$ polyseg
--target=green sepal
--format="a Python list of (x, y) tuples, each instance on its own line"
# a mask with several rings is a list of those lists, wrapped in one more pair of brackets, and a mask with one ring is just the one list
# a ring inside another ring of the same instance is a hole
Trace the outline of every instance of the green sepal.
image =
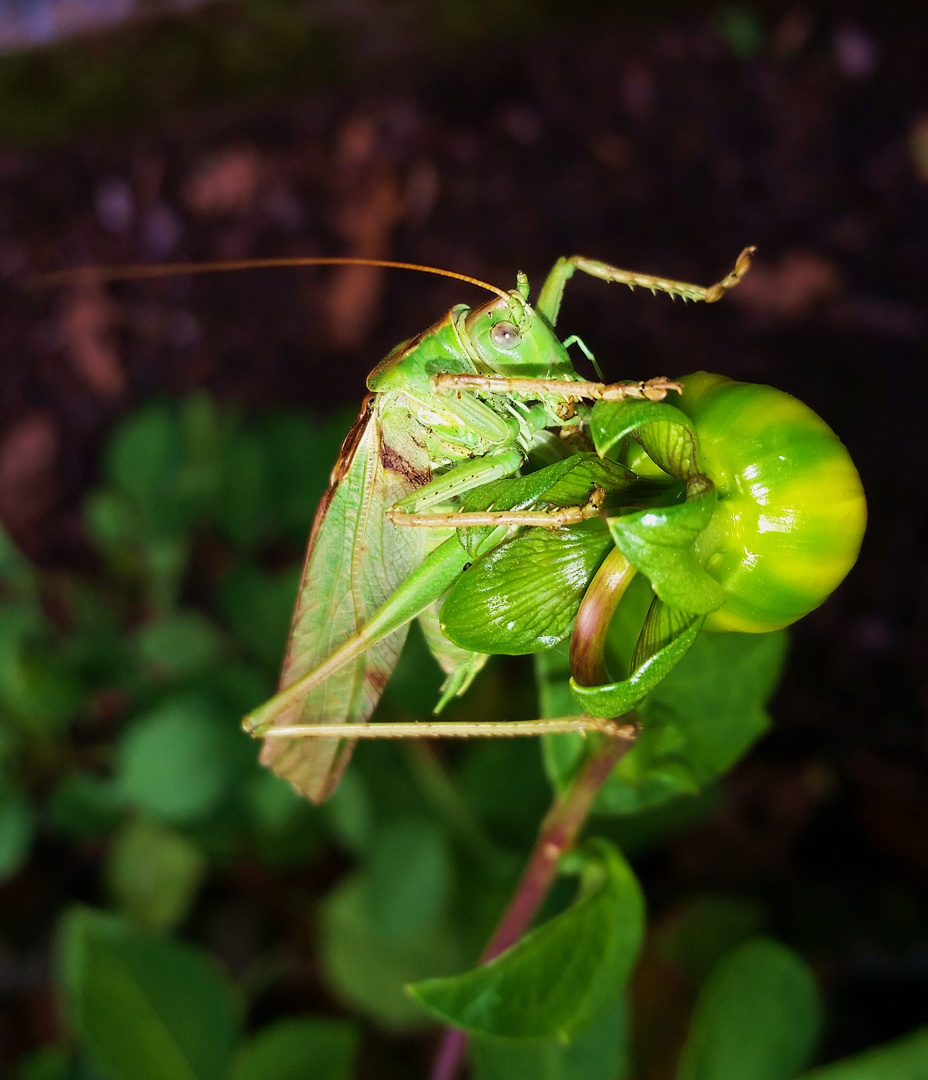
[(608, 524), (616, 544), (632, 565), (649, 580), (656, 594), (666, 605), (696, 614), (707, 614), (722, 607), (726, 597), (720, 585), (706, 572), (696, 557), (695, 542), (710, 521), (716, 505), (716, 491), (710, 480), (701, 477), (688, 483), (687, 499), (684, 503), (651, 509), (609, 519)]
[(597, 402), (593, 408), (590, 421), (590, 431), (596, 451), (604, 457), (625, 438), (632, 437), (641, 444), (653, 461), (668, 474), (679, 480), (687, 481), (699, 475), (697, 452), (698, 444), (695, 425), (682, 411), (667, 403), (629, 400), (624, 402)]
[(670, 607), (656, 597), (650, 607), (632, 657), (631, 674), (628, 679), (593, 687), (580, 686), (571, 678), (570, 688), (574, 698), (585, 712), (597, 717), (608, 718), (620, 717), (634, 708), (656, 687), (687, 653), (696, 639), (705, 617)]
[[(641, 734), (613, 771), (597, 797), (594, 813), (630, 817), (656, 808), (679, 796), (703, 793), (700, 798), (682, 801), (669, 819), (659, 816), (654, 823), (697, 816), (713, 806), (716, 797), (707, 790), (714, 780), (731, 768), (771, 726), (766, 706), (777, 685), (785, 657), (787, 640), (784, 631), (767, 634), (728, 634), (700, 633), (690, 651), (636, 709), (642, 725)], [(536, 657), (542, 716), (562, 716), (577, 711), (569, 686), (569, 665), (564, 645)], [(589, 740), (577, 734), (545, 736), (543, 743), (546, 770), (558, 793), (563, 791), (589, 753)], [(625, 642), (610, 642), (630, 659), (638, 632), (625, 650)], [(647, 820), (642, 818), (641, 827), (648, 830)]]
[(570, 633), (581, 599), (596, 570), (612, 544), (611, 536), (601, 521), (593, 520), (554, 531), (530, 529), (495, 548), (461, 575), (450, 590), (441, 610), (441, 628), (446, 637), (461, 648), (483, 653), (519, 655), (537, 652), (561, 641)]
[(729, 770), (768, 729), (771, 721), (765, 707), (776, 686), (783, 661), (786, 640), (784, 634), (718, 634), (701, 632), (691, 650), (638, 708), (643, 731), (631, 750), (623, 757), (600, 792), (596, 806), (598, 813), (627, 815), (658, 806), (677, 796), (704, 793), (714, 780)]
[(588, 1026), (617, 998), (639, 952), (643, 932), (644, 906), (641, 890), (634, 874), (617, 849), (601, 838), (588, 842), (581, 851), (581, 884), (578, 898), (568, 909), (529, 933), (494, 960), (459, 976), (426, 980), (407, 987), (411, 995), (433, 1014), (458, 1028), (486, 1035), (526, 1039), (555, 1037), (565, 1041)]

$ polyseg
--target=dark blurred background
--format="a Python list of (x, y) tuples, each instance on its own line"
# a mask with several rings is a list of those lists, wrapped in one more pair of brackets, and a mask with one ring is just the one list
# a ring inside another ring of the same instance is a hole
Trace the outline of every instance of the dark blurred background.
[[(81, 265), (293, 255), (356, 255), (433, 263), (510, 287), (522, 269), (536, 288), (558, 255), (583, 253), (621, 266), (707, 284), (723, 276), (744, 244), (758, 245), (757, 261), (746, 281), (719, 306), (684, 305), (577, 278), (569, 286), (559, 325), (585, 339), (609, 379), (643, 378), (704, 368), (781, 387), (808, 402), (838, 431), (860, 468), (872, 515), (859, 564), (833, 598), (795, 629), (786, 680), (774, 704), (775, 729), (726, 780), (721, 811), (637, 860), (656, 921), (692, 890), (730, 889), (768, 904), (772, 929), (818, 964), (830, 994), (828, 1058), (888, 1039), (928, 1020), (928, 582), (925, 575), (926, 374), (928, 231), (928, 30), (917, 6), (781, 3), (624, 5), (585, 0), (569, 5), (454, 0), (301, 4), (264, 0), (171, 13), (141, 1), (132, 20), (32, 48), (22, 42), (30, 4), (0, 6), (0, 224), (0, 517), (25, 554), (48, 574), (98, 571), (80, 515), (108, 434), (121, 417), (156, 397), (180, 398), (197, 388), (249, 414), (277, 405), (323, 414), (358, 405), (367, 371), (397, 342), (428, 326), (454, 303), (480, 298), (465, 286), (414, 274), (348, 270), (277, 271), (39, 291), (24, 288), (30, 273)], [(0, 952), (0, 993), (20, 1019), (5, 1068), (38, 1039), (21, 1012), (22, 957), (45, 956), (38, 928), (18, 925), (31, 893), (16, 881), (0, 889), (0, 914), (10, 933)], [(54, 37), (57, 3), (32, 22)], [(41, 977), (25, 990), (45, 994)]]

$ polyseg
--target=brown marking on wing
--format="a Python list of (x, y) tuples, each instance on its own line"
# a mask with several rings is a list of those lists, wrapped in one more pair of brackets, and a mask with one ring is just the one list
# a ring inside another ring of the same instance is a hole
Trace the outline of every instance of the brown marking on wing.
[(365, 676), (367, 680), (378, 697), (383, 693), (389, 680), (389, 675), (377, 668), (371, 668), (366, 671)]
[[(330, 477), (330, 484), (323, 495), (317, 508), (306, 549), (300, 587), (300, 594), (302, 592), (316, 540), (339, 485), (349, 470), (355, 454), (371, 416), (375, 395), (369, 394), (364, 397), (359, 413), (344, 439)], [(278, 685), (280, 689), (285, 689), (289, 655), (289, 646)], [(292, 615), (290, 634), (292, 638), (299, 617), (300, 607), (298, 602)]]
[(363, 401), (357, 417), (343, 440), (336, 462), (331, 473), (329, 486), (324, 493), (317, 508), (307, 546), (306, 559), (307, 564), (313, 550), (315, 538), (327, 513), (338, 487), (350, 468), (355, 453), (370, 419), (375, 395), (367, 394)]
[(384, 468), (405, 478), (413, 488), (420, 488), (431, 481), (431, 470), (418, 468), (405, 458), (394, 448), (386, 444), (381, 439), (380, 456), (381, 462)]
[(330, 492), (337, 487), (346, 474), (351, 464), (358, 445), (363, 435), (370, 418), (376, 394), (370, 393), (364, 397), (357, 417), (343, 440), (335, 465), (330, 476), (330, 487), (326, 494), (331, 502)]

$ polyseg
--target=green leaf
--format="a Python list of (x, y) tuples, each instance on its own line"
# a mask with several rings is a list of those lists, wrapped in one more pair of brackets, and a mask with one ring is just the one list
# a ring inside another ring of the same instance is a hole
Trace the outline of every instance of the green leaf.
[(620, 717), (640, 704), (648, 694), (655, 690), (689, 651), (699, 634), (704, 618), (668, 606), (656, 597), (649, 610), (632, 659), (632, 673), (627, 679), (594, 687), (581, 686), (571, 679), (570, 686), (573, 697), (585, 712), (604, 718)]
[(106, 467), (108, 475), (115, 487), (131, 497), (148, 532), (153, 535), (171, 535), (183, 531), (187, 523), (186, 508), (178, 484), (184, 453), (183, 433), (176, 405), (162, 400), (131, 415), (116, 429), (107, 448)]
[(142, 543), (142, 524), (131, 497), (122, 491), (111, 488), (103, 488), (90, 493), (85, 500), (83, 508), (84, 526), (98, 550), (107, 554), (116, 562), (119, 570), (125, 571), (132, 560), (126, 549)]
[[(764, 706), (776, 686), (785, 656), (787, 634), (720, 634), (700, 633), (688, 654), (665, 676), (637, 708), (645, 727), (632, 749), (621, 759), (596, 800), (597, 813), (629, 814), (656, 807), (671, 798), (703, 791), (711, 781), (731, 767), (766, 729), (770, 721)], [(576, 709), (565, 648), (559, 647), (537, 657), (543, 716), (567, 715)], [(543, 756), (548, 775), (559, 792), (569, 782), (587, 752), (587, 742), (577, 735), (556, 735), (543, 739)], [(619, 627), (621, 649), (627, 648), (625, 627)]]
[(739, 947), (724, 957), (714, 968), (697, 1000), (690, 1031), (681, 1058), (678, 1080), (791, 1080), (812, 1055), (818, 1038), (822, 1010), (816, 983), (807, 965), (793, 951), (771, 939), (758, 938)]
[(220, 584), (218, 599), (223, 615), (240, 640), (259, 659), (276, 671), (279, 667), (285, 650), (289, 628), (300, 579), (300, 569), (297, 565), (273, 574), (253, 564), (247, 563), (235, 567)]
[(91, 492), (85, 501), (83, 510), (85, 526), (97, 548), (105, 557), (112, 574), (118, 578), (141, 581), (151, 606), (157, 609), (168, 609), (175, 603), (188, 557), (188, 536), (181, 526), (179, 513), (171, 515), (171, 520), (178, 519), (167, 532), (158, 532), (128, 494), (113, 487)]
[(316, 807), (297, 795), (292, 786), (266, 768), (256, 768), (241, 794), (249, 813), (251, 832), (262, 860), (273, 865), (290, 865), (308, 860), (317, 850), (320, 844), (320, 814)]
[(452, 659), (454, 654), (461, 658), (475, 656), (470, 651), (458, 649), (444, 637), (437, 622), (437, 611), (441, 602), (429, 607), (426, 612), (412, 623), (399, 658), (384, 692), (384, 699), (388, 707), (411, 718), (430, 719), (442, 695), (443, 671), (435, 662), (436, 658), (430, 649), (434, 642), (438, 648), (438, 638), (447, 650), (446, 659)]
[[(551, 803), (550, 787), (543, 773), (535, 739), (476, 739), (468, 741), (456, 779), (456, 786), (468, 810), (484, 827), (489, 836), (508, 849), (509, 857), (520, 861), (519, 853), (527, 850), (537, 832), (538, 823)], [(510, 708), (514, 697), (510, 692), (505, 699)]]
[(928, 1028), (921, 1028), (891, 1043), (816, 1069), (802, 1075), (801, 1080), (926, 1080), (928, 1076)]
[[(343, 882), (324, 902), (320, 916), (321, 960), (328, 980), (339, 997), (363, 1013), (372, 1016), (383, 1025), (399, 1028), (421, 1027), (425, 1021), (423, 1010), (403, 993), (404, 985), (433, 973), (454, 970), (464, 963), (458, 934), (444, 917), (429, 925), (422, 926), (418, 935), (399, 941), (385, 941), (377, 931), (370, 909), (369, 885), (361, 874)], [(393, 873), (402, 875), (405, 867), (396, 865)]]
[(202, 614), (192, 611), (176, 612), (143, 628), (138, 637), (138, 649), (143, 660), (165, 676), (178, 678), (193, 674), (211, 666), (217, 661), (222, 651), (222, 638), (217, 628)]
[[(726, 803), (725, 793), (717, 786), (711, 785), (706, 789), (682, 795), (678, 792), (671, 792), (675, 797), (670, 797), (632, 813), (613, 818), (608, 827), (609, 836), (631, 857), (672, 840), (679, 835), (718, 817)], [(737, 938), (726, 942), (727, 948), (741, 939)], [(752, 933), (760, 928), (752, 927)], [(595, 812), (601, 811), (597, 804)]]
[(72, 1050), (60, 1045), (46, 1044), (27, 1056), (20, 1064), (15, 1074), (15, 1080), (119, 1080), (86, 1052), (75, 1056)]
[(237, 547), (252, 548), (266, 533), (274, 515), (269, 490), (268, 462), (263, 441), (255, 430), (241, 431), (235, 439), (230, 441), (222, 460), (222, 479), (216, 506), (217, 523), (222, 534)]
[(93, 493), (87, 501), (85, 514), (90, 532), (118, 576), (141, 579), (149, 604), (164, 610), (174, 605), (186, 565), (190, 535), (195, 524), (214, 514), (224, 460), (234, 424), (228, 416), (220, 417), (214, 404), (200, 393), (179, 404), (166, 401), (154, 403), (130, 416), (115, 430), (107, 449), (105, 465), (109, 486)]
[(346, 772), (334, 794), (325, 805), (322, 810), (330, 830), (338, 841), (353, 854), (358, 855), (371, 849), (375, 833), (374, 820), (375, 812), (368, 789), (361, 779), (358, 771), (350, 769)]
[(597, 798), (596, 810), (603, 813), (632, 813), (678, 795), (699, 792), (736, 762), (770, 725), (765, 705), (776, 685), (785, 655), (787, 637), (784, 633), (758, 634), (716, 634), (707, 632), (700, 634), (691, 650), (638, 708), (644, 729), (633, 747), (618, 764)]
[(32, 1052), (21, 1061), (15, 1074), (16, 1080), (71, 1080), (71, 1054), (63, 1046), (45, 1045)]
[(188, 822), (203, 818), (213, 810), (226, 794), (242, 765), (243, 756), (249, 750), (247, 740), (235, 726), (219, 718), (208, 700), (198, 695), (188, 694), (169, 698), (151, 712), (133, 722), (123, 735), (118, 748), (117, 781), (120, 790), (127, 801), (169, 822)]
[(569, 644), (564, 642), (536, 655), (534, 659), (537, 689), (539, 698), (539, 715), (543, 718), (554, 718), (572, 713), (576, 708), (569, 686), (570, 675)]
[(31, 804), (25, 796), (18, 792), (0, 794), (0, 882), (15, 875), (28, 857), (35, 831), (35, 815)]
[(0, 524), (0, 578), (4, 585), (4, 598), (12, 596), (22, 599), (34, 599), (36, 595), (36, 582), (32, 566), (11, 539), (4, 528)]
[(243, 1043), (236, 1051), (231, 1067), (230, 1080), (352, 1080), (360, 1035), (355, 1026), (347, 1022), (313, 1017), (283, 1020), (263, 1029)]
[(441, 830), (426, 817), (405, 817), (390, 822), (378, 832), (364, 876), (368, 917), (374, 933), (387, 944), (414, 942), (423, 929), (436, 924), (449, 898), (453, 866), (450, 853)]
[(83, 705), (83, 688), (66, 661), (55, 649), (51, 630), (37, 602), (29, 599), (0, 603), (0, 704), (7, 719), (15, 722), (18, 727), (32, 733), (59, 728)]
[(79, 838), (93, 836), (108, 832), (121, 822), (124, 810), (124, 801), (117, 785), (112, 779), (100, 777), (87, 772), (78, 772), (65, 777), (53, 795), (48, 808), (52, 824), (63, 833)]
[(221, 413), (217, 404), (204, 392), (198, 391), (185, 398), (178, 407), (184, 454), (177, 493), (182, 496), (192, 517), (197, 518), (213, 513), (221, 483), (221, 473), (231, 440), (230, 436), (241, 437), (236, 415), (228, 409)]
[(148, 819), (142, 818), (127, 822), (111, 850), (105, 869), (109, 890), (119, 908), (136, 924), (152, 929), (169, 930), (184, 920), (194, 900), (205, 871), (205, 860), (198, 848), (183, 836)]
[(531, 529), (500, 545), (473, 565), (455, 581), (441, 609), (442, 631), (456, 645), (479, 652), (519, 655), (536, 652), (554, 645), (570, 633), (577, 609), (594, 572), (613, 543), (608, 532), (598, 521), (557, 530)]
[[(40, 1059), (30, 1070), (31, 1060), (17, 1075), (16, 1080), (121, 1080), (87, 1052), (79, 1052), (59, 1051), (63, 1057), (60, 1070), (54, 1071), (54, 1057), (56, 1048), (48, 1047), (49, 1055), (43, 1063)], [(34, 1057), (40, 1058), (41, 1050)]]
[(632, 565), (649, 580), (654, 591), (665, 604), (693, 614), (706, 614), (721, 607), (726, 598), (721, 587), (705, 570), (696, 557), (695, 544), (698, 537), (710, 522), (716, 503), (716, 493), (712, 482), (690, 483), (685, 503), (651, 509), (608, 519), (608, 525), (616, 544)]
[(474, 1080), (613, 1080), (626, 1075), (627, 1053), (627, 1008), (623, 997), (618, 999), (588, 1028), (566, 1043), (557, 1039), (535, 1040), (519, 1040), (474, 1036), (470, 1042), (470, 1058), (474, 1073)]
[(696, 431), (692, 421), (682, 411), (667, 403), (628, 400), (624, 402), (597, 402), (591, 412), (590, 433), (598, 454), (606, 456), (625, 438), (634, 437), (658, 466), (671, 476), (686, 481), (698, 475)]
[(587, 847), (580, 896), (571, 907), (534, 930), (491, 962), (458, 976), (425, 980), (409, 988), (411, 994), (435, 1015), (463, 1030), (510, 1038), (570, 1038), (594, 1022), (620, 992), (637, 955), (643, 930), (644, 909), (640, 886), (619, 852), (604, 840), (594, 840)]
[(350, 411), (338, 410), (324, 420), (310, 420), (302, 413), (274, 413), (258, 420), (257, 427), (264, 441), (267, 460), (270, 503), (274, 517), (273, 524), (290, 540), (300, 546), (305, 544), (317, 505), (329, 483), (332, 466), (336, 459), (344, 436), (354, 422), (356, 409)]
[(682, 967), (697, 981), (704, 981), (721, 956), (759, 934), (764, 921), (761, 905), (740, 896), (723, 894), (709, 894), (692, 899), (661, 931), (658, 942), (660, 953)]
[(67, 1011), (76, 1034), (97, 1059), (122, 1080), (223, 1080), (238, 1032), (237, 1010), (230, 990), (206, 955), (187, 945), (131, 929), (120, 919), (84, 908), (74, 908), (63, 918), (58, 949)]
[[(571, 674), (568, 643), (564, 643), (535, 656), (535, 668), (539, 701), (539, 716), (543, 718), (553, 718), (570, 715), (576, 712), (577, 706), (571, 691)], [(541, 740), (543, 762), (547, 776), (557, 792), (562, 792), (580, 767), (590, 751), (590, 740), (575, 734), (545, 735)]]

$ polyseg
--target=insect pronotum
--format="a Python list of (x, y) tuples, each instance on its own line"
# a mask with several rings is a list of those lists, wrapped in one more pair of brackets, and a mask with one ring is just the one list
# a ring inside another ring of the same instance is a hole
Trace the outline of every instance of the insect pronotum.
[(363, 264), (436, 272), (486, 289), (495, 296), (479, 307), (455, 306), (430, 327), (397, 347), (368, 375), (368, 394), (341, 450), (311, 532), (278, 693), (244, 719), (245, 730), (264, 739), (261, 760), (313, 801), (324, 801), (335, 789), (357, 737), (506, 736), (596, 730), (614, 737), (634, 738), (635, 725), (583, 715), (547, 720), (488, 723), (367, 723), (397, 661), (410, 621), (420, 619), (430, 649), (448, 677), (440, 705), (468, 687), (487, 657), (455, 647), (441, 632), (437, 609), (442, 596), (475, 556), (457, 540), (456, 529), (479, 527), (490, 530), (480, 551), (489, 550), (515, 528), (557, 529), (599, 513), (598, 492), (592, 485), (585, 502), (568, 508), (531, 507), (466, 514), (455, 510), (462, 496), (494, 481), (517, 474), (531, 456), (546, 450), (579, 423), (576, 401), (640, 399), (656, 401), (678, 385), (666, 379), (615, 385), (581, 379), (566, 351), (578, 338), (559, 339), (554, 330), (566, 282), (578, 270), (603, 280), (697, 301), (716, 302), (746, 274), (754, 248), (745, 248), (727, 276), (709, 288), (625, 270), (580, 256), (558, 259), (532, 306), (526, 276), (519, 273), (515, 290), (506, 291), (462, 274), (393, 261), (329, 258), (247, 260), (236, 263), (93, 268), (48, 275), (36, 282), (44, 285), (276, 266)]

